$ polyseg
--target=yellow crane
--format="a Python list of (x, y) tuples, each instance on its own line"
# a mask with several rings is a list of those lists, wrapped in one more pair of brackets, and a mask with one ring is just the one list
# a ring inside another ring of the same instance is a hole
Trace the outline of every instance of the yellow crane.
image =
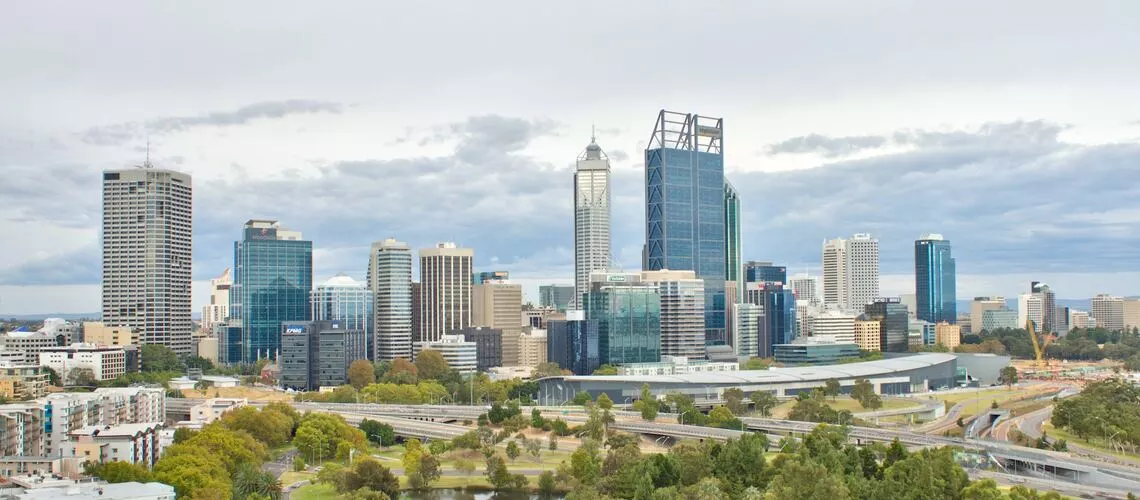
[(1036, 364), (1039, 369), (1047, 367), (1048, 365), (1045, 355), (1045, 350), (1052, 340), (1052, 336), (1048, 332), (1043, 332), (1043, 339), (1039, 341), (1035, 328), (1035, 323), (1031, 320), (1026, 320), (1026, 329), (1030, 337), (1034, 351), (1036, 360)]

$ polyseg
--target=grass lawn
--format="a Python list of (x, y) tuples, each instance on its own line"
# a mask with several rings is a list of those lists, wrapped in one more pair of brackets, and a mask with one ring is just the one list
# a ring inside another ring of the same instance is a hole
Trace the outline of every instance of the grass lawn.
[(308, 485), (292, 491), (290, 494), (290, 500), (312, 500), (340, 498), (341, 497), (331, 485), (326, 484)]
[(963, 392), (935, 395), (934, 398), (944, 401), (952, 405), (970, 400), (979, 399), (979, 404), (987, 404), (992, 401), (996, 400), (999, 404), (1007, 400), (1019, 397), (1027, 397), (1039, 391), (1033, 391), (1016, 389), (996, 388), (980, 391)]
[(230, 398), (243, 398), (247, 399), (251, 402), (269, 402), (276, 401), (293, 402), (293, 396), (283, 392), (243, 386), (219, 388), (212, 387), (207, 390), (204, 396), (202, 392), (192, 389), (181, 390), (184, 397), (201, 399), (207, 397), (211, 398), (215, 397)]
[(315, 479), (316, 474), (311, 472), (302, 472), (286, 471), (279, 478), (284, 488), (298, 481), (309, 480)]
[(1140, 456), (1125, 453), (1123, 454), (1118, 451), (1102, 445), (1099, 442), (1095, 443), (1077, 436), (1065, 430), (1056, 428), (1049, 422), (1045, 422), (1042, 428), (1046, 435), (1054, 439), (1063, 439), (1068, 443), (1091, 449), (1123, 459), (1133, 462), (1140, 460)]
[[(871, 411), (862, 407), (859, 402), (846, 395), (837, 396), (834, 401), (829, 398), (826, 401), (829, 406), (837, 411), (847, 410), (853, 413), (858, 413)], [(920, 406), (919, 402), (909, 400), (900, 398), (885, 398), (883, 401), (883, 407), (879, 410), (892, 410)], [(779, 419), (786, 418), (788, 414), (796, 404), (796, 399), (783, 402), (772, 409), (773, 418)]]

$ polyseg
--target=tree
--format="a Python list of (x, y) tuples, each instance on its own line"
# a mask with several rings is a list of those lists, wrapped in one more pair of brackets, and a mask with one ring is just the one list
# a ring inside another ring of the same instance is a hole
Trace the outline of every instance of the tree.
[(406, 359), (402, 358), (396, 358), (391, 361), (389, 369), (385, 373), (380, 381), (384, 382), (398, 384), (415, 384), (418, 379), (418, 372), (416, 366)]
[(68, 385), (74, 386), (89, 387), (97, 384), (94, 373), (90, 368), (81, 367), (71, 368), (67, 375)]
[(191, 429), (183, 427), (175, 429), (173, 437), (173, 444), (180, 444), (186, 441), (192, 437), (197, 432)]
[(769, 498), (780, 500), (838, 500), (851, 498), (851, 494), (839, 476), (831, 473), (824, 467), (812, 461), (791, 460), (785, 463), (778, 474), (773, 478), (772, 483), (769, 487)]
[(558, 447), (558, 440), (556, 436), (552, 433), (548, 438), (548, 449), (551, 451), (556, 451)]
[(293, 470), (296, 472), (300, 472), (305, 470), (307, 465), (303, 457), (299, 454), (294, 456), (293, 465)]
[(538, 486), (539, 493), (545, 497), (552, 496), (556, 488), (556, 483), (554, 473), (549, 470), (545, 470), (539, 475)]
[(746, 407), (743, 402), (744, 400), (744, 393), (742, 389), (734, 387), (723, 390), (722, 396), (728, 409), (734, 414), (739, 415), (745, 413)]
[(185, 363), (187, 368), (194, 368), (202, 370), (204, 372), (212, 370), (216, 367), (211, 360), (198, 356), (189, 356)]
[(1014, 385), (1018, 383), (1018, 372), (1015, 366), (1006, 366), (1000, 370), (999, 377), (999, 383), (1006, 385), (1010, 388)]
[(509, 441), (506, 447), (506, 453), (508, 457), (512, 462), (516, 460), (521, 454), (521, 450), (516, 441), (512, 440), (513, 441)]
[(532, 373), (533, 378), (537, 379), (540, 378), (567, 375), (573, 373), (568, 370), (563, 370), (557, 363), (551, 362), (537, 364)]
[(145, 344), (140, 347), (139, 352), (141, 370), (145, 372), (173, 372), (182, 371), (186, 368), (173, 350), (166, 346), (159, 344)]
[(245, 462), (236, 471), (233, 476), (233, 488), (234, 498), (246, 498), (252, 495), (260, 495), (275, 500), (281, 498), (282, 486), (275, 476), (267, 472), (261, 470), (261, 468)]
[(536, 462), (540, 462), (542, 449), (542, 445), (541, 440), (537, 439), (531, 439), (524, 442), (527, 453), (531, 455), (532, 459)]
[[(177, 495), (181, 497), (188, 497), (194, 492), (201, 490), (219, 490), (228, 494), (231, 489), (230, 476), (219, 457), (203, 453), (179, 453), (171, 455), (166, 455), (154, 465), (154, 480), (173, 486)], [(179, 445), (168, 447), (169, 450)]]
[(750, 398), (753, 402), (758, 413), (763, 417), (770, 417), (772, 413), (772, 409), (777, 406), (779, 402), (775, 395), (766, 391), (755, 391), (750, 396)]
[(46, 366), (41, 367), (42, 373), (48, 374), (48, 383), (53, 386), (58, 387), (62, 387), (62, 380), (58, 373), (53, 369)]
[(294, 422), (292, 416), (281, 412), (282, 405), (267, 406), (264, 410), (261, 410), (248, 406), (226, 412), (221, 420), (222, 424), (229, 429), (244, 431), (250, 434), (253, 438), (269, 447), (276, 447), (288, 443), (292, 437)]
[(728, 407), (721, 405), (710, 411), (708, 417), (708, 425), (715, 427), (740, 429), (742, 426), (740, 420), (736, 418)]
[(643, 382), (638, 400), (633, 403), (634, 408), (641, 413), (643, 420), (650, 421), (654, 421), (657, 415), (659, 409), (657, 400), (653, 395), (648, 384)]
[(537, 408), (533, 408), (531, 414), (531, 426), (536, 429), (542, 429), (546, 422), (542, 415), (541, 411)]
[(460, 472), (466, 475), (470, 475), (474, 472), (476, 467), (475, 463), (471, 460), (466, 458), (459, 458), (454, 462), (454, 466), (455, 470)]
[(375, 382), (375, 374), (373, 366), (365, 359), (360, 359), (352, 362), (349, 367), (347, 373), (347, 380), (355, 389), (359, 390), (366, 386)]
[(380, 446), (390, 446), (394, 444), (396, 438), (394, 430), (391, 425), (367, 419), (363, 419), (359, 425), (360, 430), (363, 432), (368, 440)]
[(213, 384), (210, 380), (200, 379), (195, 383), (194, 388), (205, 396), (209, 388), (213, 386)]
[(84, 463), (84, 473), (90, 476), (97, 477), (109, 483), (138, 482), (146, 483), (154, 480), (150, 472), (143, 464), (132, 464), (128, 462), (120, 462), (119, 461), (102, 463), (94, 462), (88, 462)]
[(419, 352), (415, 357), (415, 366), (420, 377), (424, 379), (431, 379), (435, 380), (440, 378), (447, 374), (450, 368), (447, 362), (439, 351), (430, 349), (426, 349)]
[(838, 380), (834, 378), (826, 380), (824, 390), (825, 395), (829, 397), (834, 401), (836, 397), (840, 394), (841, 386)]
[(860, 402), (861, 406), (865, 408), (873, 411), (877, 410), (883, 406), (882, 398), (878, 395), (873, 393), (864, 397)]
[(586, 391), (580, 391), (576, 393), (572, 401), (576, 405), (583, 406), (587, 403), (591, 401), (591, 395)]
[(617, 367), (613, 365), (609, 364), (603, 364), (596, 369), (592, 374), (598, 376), (615, 375), (619, 375), (619, 371)]
[(608, 410), (612, 408), (614, 403), (606, 393), (603, 393), (598, 397), (596, 402), (598, 406), (604, 410)]
[(865, 398), (874, 394), (874, 386), (866, 379), (859, 378), (855, 380), (851, 390), (849, 394), (852, 399), (854, 399), (862, 404)]
[(391, 498), (398, 498), (400, 488), (398, 479), (385, 467), (373, 458), (366, 457), (357, 461), (349, 471), (345, 473), (344, 485), (346, 490), (357, 490), (361, 488), (366, 488), (386, 494)]
[(587, 439), (573, 453), (570, 458), (570, 475), (584, 485), (594, 485), (598, 480), (601, 470), (601, 461), (598, 455), (597, 445), (595, 441)]
[(770, 367), (770, 361), (764, 358), (759, 358), (753, 357), (743, 363), (742, 364), (741, 368), (745, 370), (766, 370)]

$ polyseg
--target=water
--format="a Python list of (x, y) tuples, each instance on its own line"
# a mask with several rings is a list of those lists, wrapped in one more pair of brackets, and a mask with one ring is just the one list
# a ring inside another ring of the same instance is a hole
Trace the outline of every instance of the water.
[(498, 492), (476, 491), (470, 492), (459, 489), (436, 489), (431, 491), (419, 492), (403, 492), (400, 498), (410, 500), (535, 500), (545, 498), (556, 500), (563, 499), (563, 495), (558, 494), (547, 497), (543, 497), (539, 495), (520, 492)]

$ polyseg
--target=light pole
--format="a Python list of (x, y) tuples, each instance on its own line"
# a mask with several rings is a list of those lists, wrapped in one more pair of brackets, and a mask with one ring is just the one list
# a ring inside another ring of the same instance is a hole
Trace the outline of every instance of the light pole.
[(692, 411), (697, 411), (694, 409), (689, 409), (691, 410), (686, 410), (682, 412), (679, 418), (680, 418), (680, 424), (685, 426), (685, 422), (684, 415)]

